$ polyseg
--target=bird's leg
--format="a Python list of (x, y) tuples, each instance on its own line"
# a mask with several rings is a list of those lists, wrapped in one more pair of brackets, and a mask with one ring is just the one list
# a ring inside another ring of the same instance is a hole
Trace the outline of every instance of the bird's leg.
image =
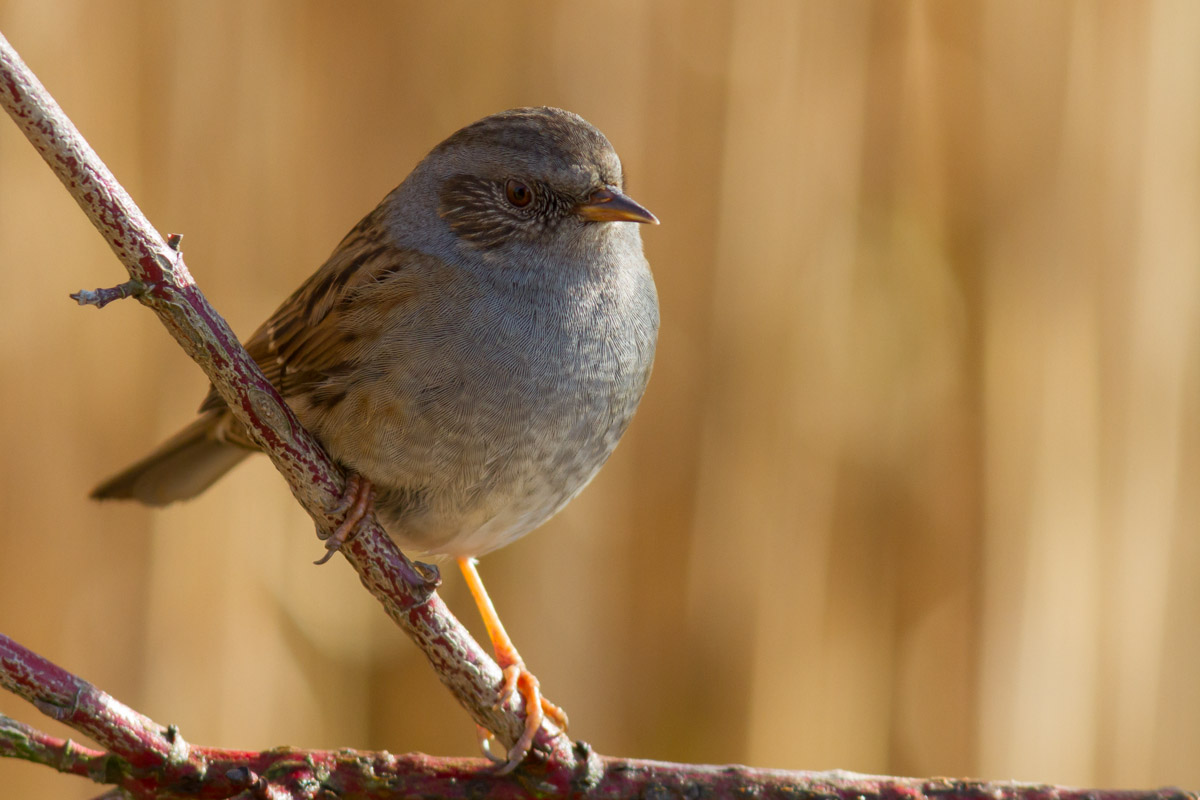
[[(504, 628), (480, 578), (473, 559), (459, 558), (458, 563), (486, 626), (498, 664), (503, 671), (504, 679), (497, 705), (503, 704), (517, 691), (525, 701), (526, 715), (523, 734), (510, 750), (500, 774), (510, 772), (525, 758), (532, 746), (533, 740), (545, 717), (549, 717), (561, 730), (566, 731), (568, 722), (566, 712), (541, 696), (539, 681), (527, 668)], [(489, 758), (496, 760), (489, 750), (490, 734), (485, 736), (486, 731), (480, 731), (482, 749)]]
[(336, 530), (325, 542), (326, 554), (314, 563), (318, 565), (326, 563), (357, 531), (358, 526), (371, 510), (374, 498), (374, 488), (373, 483), (352, 471), (347, 479), (343, 495), (337, 506), (330, 510), (331, 514), (345, 513), (343, 520)]

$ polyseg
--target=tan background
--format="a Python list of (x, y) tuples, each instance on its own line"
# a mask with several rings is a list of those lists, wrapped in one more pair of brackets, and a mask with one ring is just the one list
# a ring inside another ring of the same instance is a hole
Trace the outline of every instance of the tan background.
[[(507, 106), (548, 103), (576, 110), (604, 130), (623, 156), (634, 196), (664, 220), (644, 237), (661, 293), (663, 328), (655, 377), (627, 439), (593, 486), (547, 527), (481, 564), (508, 627), (551, 697), (571, 712), (574, 733), (606, 753), (686, 760), (1149, 787), (1170, 782), (1200, 789), (1200, 493), (1200, 4), (1135, 2), (612, 2), (601, 4), (0, 1), (0, 26), (162, 232), (181, 232), (192, 273), (237, 330), (248, 334), (432, 145), (461, 125)], [(89, 487), (191, 418), (205, 382), (149, 314), (130, 301), (98, 311), (73, 307), (67, 292), (121, 281), (119, 265), (12, 124), (0, 119), (0, 629), (200, 743), (261, 749), (282, 743), (473, 754), (473, 730), (412, 645), (389, 626), (344, 563), (312, 567), (321, 547), (280, 482), (260, 459), (194, 503), (160, 512), (87, 502)], [(0, 763), (5, 797), (89, 797), (98, 789), (28, 764)], [(446, 598), (476, 630), (480, 629), (458, 576), (447, 569)], [(5, 695), (0, 711), (42, 725), (34, 708)]]

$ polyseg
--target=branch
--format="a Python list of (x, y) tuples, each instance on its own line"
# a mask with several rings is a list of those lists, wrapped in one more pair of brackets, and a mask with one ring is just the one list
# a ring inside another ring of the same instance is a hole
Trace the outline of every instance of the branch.
[[(680, 798), (789, 798), (793, 800), (1144, 800), (1200, 800), (1196, 794), (1170, 789), (1147, 792), (1094, 791), (1009, 782), (903, 779), (842, 772), (793, 772), (732, 766), (688, 765), (599, 756), (582, 742), (573, 747), (573, 766), (555, 765), (499, 777), (479, 759), (434, 758), (421, 754), (395, 756), (385, 752), (300, 750), (284, 748), (253, 752), (188, 745), (175, 729), (153, 722), (91, 685), (0, 634), (0, 685), (29, 700), (49, 715), (94, 738), (109, 751), (98, 751), (55, 738), (0, 715), (0, 756), (15, 756), (114, 786), (137, 798), (205, 797), (285, 798), (336, 797), (345, 800), (417, 796), (456, 798), (523, 798), (535, 794), (600, 799), (633, 797)], [(125, 722), (137, 735), (113, 732), (112, 719)]]
[[(155, 312), (166, 328), (207, 375), (226, 403), (285, 478), (292, 492), (313, 519), (322, 538), (328, 538), (341, 520), (336, 510), (343, 495), (346, 476), (298, 421), (223, 319), (207, 302), (187, 269), (176, 236), (166, 243), (7, 41), (0, 34), (0, 103), (70, 192), (130, 274), (132, 281), (111, 289), (73, 294), (79, 302), (101, 306), (123, 294), (134, 297)], [(480, 647), (435, 593), (436, 569), (414, 565), (401, 553), (371, 514), (341, 551), (385, 610), (425, 653), (441, 679), (476, 722), (494, 733), (507, 748), (521, 736), (525, 700), (514, 692), (502, 707), (497, 705), (503, 675), (493, 659)], [(569, 741), (548, 721), (535, 739), (534, 749), (547, 757), (572, 760)]]

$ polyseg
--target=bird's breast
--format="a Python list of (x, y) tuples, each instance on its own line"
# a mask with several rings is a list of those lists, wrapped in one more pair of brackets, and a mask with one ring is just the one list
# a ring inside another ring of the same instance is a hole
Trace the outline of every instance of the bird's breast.
[(390, 532), (402, 543), (427, 552), (476, 555), (506, 544), (544, 521), (583, 488), (611, 453), (630, 420), (648, 380), (657, 329), (657, 305), (651, 288), (631, 281), (626, 285), (582, 285), (555, 291), (481, 291), (420, 320), (397, 320), (386, 351), (373, 354), (371, 368), (360, 371), (362, 381), (348, 392), (338, 419), (328, 414), (320, 436), (335, 457), (373, 481), (380, 490), (380, 509)]

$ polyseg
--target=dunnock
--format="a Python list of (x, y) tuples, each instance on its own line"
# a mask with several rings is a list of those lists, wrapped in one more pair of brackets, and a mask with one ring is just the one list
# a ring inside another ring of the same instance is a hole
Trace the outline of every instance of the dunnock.
[[(609, 457), (634, 413), (651, 373), (659, 320), (656, 292), (636, 223), (658, 223), (652, 214), (625, 195), (620, 161), (604, 135), (576, 114), (552, 108), (520, 108), (488, 116), (450, 136), (342, 240), (328, 260), (255, 332), (245, 346), (303, 423), (352, 477), (347, 517), (331, 546), (347, 537), (372, 503), (385, 529), (404, 549), (455, 557), (480, 608), (505, 678), (502, 697), (521, 691), (528, 709), (524, 734), (509, 752), (504, 770), (523, 760), (546, 713), (565, 729), (565, 714), (544, 699), (492, 608), (474, 565), (475, 558), (510, 543), (546, 521), (584, 487)], [(199, 418), (144, 459), (93, 490), (95, 498), (130, 498), (156, 506), (197, 495), (257, 447), (213, 390), (209, 392)]]

